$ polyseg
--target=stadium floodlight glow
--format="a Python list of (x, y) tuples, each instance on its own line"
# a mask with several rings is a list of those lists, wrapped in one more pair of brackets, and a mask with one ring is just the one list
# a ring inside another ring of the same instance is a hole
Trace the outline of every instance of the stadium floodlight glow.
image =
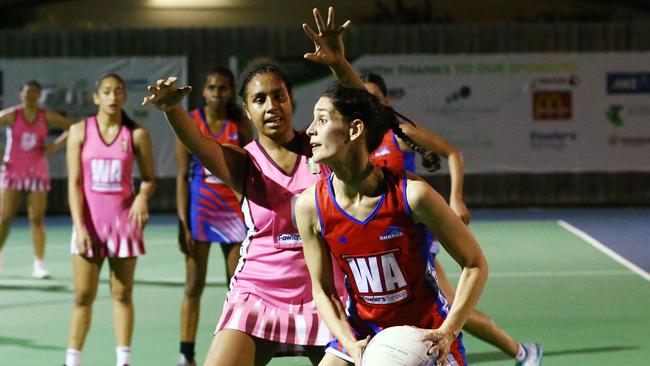
[(237, 5), (237, 0), (147, 0), (147, 6), (154, 8), (211, 8), (224, 7), (229, 6), (229, 7)]

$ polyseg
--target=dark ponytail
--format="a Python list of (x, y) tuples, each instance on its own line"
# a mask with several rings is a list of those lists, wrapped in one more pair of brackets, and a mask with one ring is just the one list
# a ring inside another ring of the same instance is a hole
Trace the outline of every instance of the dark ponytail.
[(408, 145), (414, 151), (421, 155), (422, 165), (430, 172), (434, 172), (440, 169), (441, 163), (440, 157), (435, 153), (424, 148), (416, 143), (404, 133), (400, 126), (398, 119), (398, 117), (408, 123), (415, 125), (409, 118), (397, 112), (391, 107), (387, 105), (388, 113), (394, 114), (393, 122), (390, 127), (394, 134)]
[(329, 98), (337, 111), (342, 117), (344, 121), (350, 122), (356, 119), (361, 119), (364, 123), (366, 127), (366, 145), (368, 152), (373, 152), (378, 148), (387, 130), (390, 129), (413, 150), (422, 156), (422, 164), (427, 170), (432, 172), (440, 169), (440, 159), (438, 155), (425, 149), (417, 144), (402, 131), (398, 117), (405, 121), (414, 125), (410, 119), (398, 113), (390, 107), (382, 105), (378, 98), (364, 89), (352, 88), (336, 83), (327, 90), (323, 95)]
[(131, 131), (135, 129), (136, 125), (134, 121), (128, 116), (124, 110), (123, 108), (121, 111), (121, 114), (122, 124), (127, 127)]

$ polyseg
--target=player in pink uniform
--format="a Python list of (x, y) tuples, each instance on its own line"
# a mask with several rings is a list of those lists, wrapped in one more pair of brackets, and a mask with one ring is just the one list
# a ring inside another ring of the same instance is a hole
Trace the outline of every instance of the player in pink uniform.
[[(21, 104), (0, 111), (0, 126), (6, 126), (7, 138), (3, 163), (0, 172), (0, 202), (2, 202), (0, 212), (0, 272), (2, 269), (4, 257), (3, 248), (22, 195), (27, 194), (27, 206), (35, 255), (32, 275), (37, 278), (49, 278), (50, 274), (44, 262), (46, 237), (44, 219), (50, 183), (49, 171), (46, 156), (54, 152), (64, 144), (71, 121), (53, 111), (40, 108), (38, 104), (42, 88), (37, 81), (28, 81), (22, 87), (20, 93)], [(51, 144), (46, 146), (47, 128), (52, 125), (65, 131)]]
[[(420, 126), (403, 122), (400, 126), (406, 136), (420, 146), (445, 157), (448, 162), (451, 181), (451, 190), (449, 200), (450, 207), (465, 224), (469, 224), (471, 217), (462, 197), (463, 185), (463, 160), (461, 152), (440, 136)], [(517, 366), (535, 366), (541, 364), (543, 353), (541, 344), (532, 342), (519, 342), (500, 327), (486, 314), (475, 308), (471, 313), (464, 327), (466, 331), (480, 339), (497, 347), (514, 359)], [(397, 137), (390, 129), (385, 135), (380, 145), (370, 156), (371, 162), (377, 166), (389, 168), (398, 171), (415, 172), (414, 150), (403, 140)], [(385, 107), (390, 105), (386, 86), (382, 77), (376, 74), (370, 73), (362, 77), (366, 90), (378, 98)], [(455, 289), (449, 280), (443, 267), (435, 257), (439, 250), (439, 243), (434, 240), (432, 244), (432, 252), (434, 256), (436, 273), (439, 285), (445, 295), (453, 304)]]
[[(204, 290), (211, 242), (219, 242), (225, 261), (226, 274), (228, 282), (233, 275), (239, 259), (240, 244), (246, 238), (246, 230), (239, 200), (231, 189), (210, 173), (194, 154), (190, 154), (178, 138), (176, 144), (177, 176), (177, 209), (180, 223), (179, 232), (179, 244), (181, 250), (185, 255), (186, 278), (184, 296), (181, 308), (180, 353), (177, 366), (194, 365), (195, 342), (200, 309), (201, 296)], [(202, 93), (206, 105), (189, 112), (203, 135), (222, 143), (244, 146), (252, 140), (252, 133), (250, 122), (236, 102), (234, 76), (228, 68), (216, 67), (207, 74)]]
[[(145, 253), (142, 231), (148, 220), (148, 199), (155, 189), (153, 156), (150, 137), (145, 129), (131, 120), (122, 110), (126, 97), (125, 82), (113, 73), (100, 78), (93, 96), (94, 101), (98, 108), (97, 114), (73, 125), (70, 130), (67, 147), (68, 185), (69, 202), (73, 225), (71, 248), (75, 290), (75, 297), (70, 326), (66, 359), (66, 366), (79, 366), (80, 355), (91, 321), (93, 303), (96, 296), (100, 272), (104, 260), (108, 258), (116, 344), (117, 366), (130, 364), (130, 348), (133, 330), (133, 314), (132, 292), (137, 258)], [(133, 190), (132, 167), (136, 160), (142, 179), (137, 196)]]
[[(244, 197), (242, 209), (249, 230), (247, 239), (242, 245), (242, 257), (233, 279), (212, 344), (205, 361), (205, 365), (265, 365), (282, 345), (301, 345), (313, 364), (318, 363), (323, 354), (323, 347), (331, 335), (317, 313), (310, 291), (309, 278), (302, 251), (302, 242), (294, 223), (293, 206), (297, 194), (326, 175), (327, 169), (311, 162), (307, 139), (304, 133), (295, 131), (291, 128), (292, 114), (291, 83), (283, 72), (273, 63), (252, 64), (243, 74), (240, 94), (244, 101), (244, 108), (257, 130), (259, 139), (247, 145), (244, 150), (234, 146), (222, 145), (211, 139), (205, 138), (178, 102), (189, 92), (190, 87), (176, 88), (174, 78), (160, 81), (149, 89), (153, 95), (144, 99), (144, 103), (153, 103), (163, 111), (178, 137), (193, 154), (216, 176)], [(332, 8), (326, 25), (318, 12), (314, 13), (318, 27), (318, 34), (305, 25), (305, 29), (316, 45), (316, 52), (305, 55), (306, 58), (329, 66), (341, 81), (357, 77), (344, 57), (341, 36), (348, 23), (334, 30)]]
[[(303, 192), (296, 204), (296, 216), (312, 281), (314, 297), (320, 313), (336, 337), (320, 365), (345, 365), (351, 362), (360, 365), (363, 351), (370, 337), (383, 328), (398, 325), (410, 325), (425, 329), (424, 341), (432, 341), (431, 353), (438, 352), (437, 364), (466, 365), (459, 333), (479, 297), (487, 277), (487, 263), (480, 247), (466, 227), (445, 202), (427, 183), (413, 175), (376, 167), (369, 161), (369, 152), (376, 149), (387, 129), (399, 130), (399, 124), (394, 114), (364, 89), (335, 85), (320, 98), (314, 109), (314, 120), (307, 131), (312, 147), (314, 161), (327, 164), (333, 172), (328, 179)], [(454, 306), (450, 310), (443, 294), (438, 290), (434, 275), (433, 262), (424, 234), (427, 228), (435, 234), (462, 269)], [(347, 276), (350, 299), (346, 310), (336, 294), (330, 253)]]

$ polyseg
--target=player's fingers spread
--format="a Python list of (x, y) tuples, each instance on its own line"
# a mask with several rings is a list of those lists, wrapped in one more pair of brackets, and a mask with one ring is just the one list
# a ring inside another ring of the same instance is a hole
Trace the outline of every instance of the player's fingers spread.
[(315, 42), (318, 37), (318, 34), (308, 25), (304, 23), (303, 24), (303, 29), (311, 40)]
[(164, 84), (166, 80), (164, 79), (158, 79), (156, 82), (156, 86), (160, 86)]
[(333, 29), (335, 13), (334, 8), (330, 6), (328, 9), (328, 13), (327, 26), (328, 29)]
[(326, 28), (325, 24), (318, 9), (314, 7), (313, 12), (314, 16), (317, 26), (319, 34), (323, 34), (322, 33)]
[(339, 27), (338, 31), (341, 33), (342, 33), (350, 27), (352, 23), (350, 20), (347, 20), (343, 25)]

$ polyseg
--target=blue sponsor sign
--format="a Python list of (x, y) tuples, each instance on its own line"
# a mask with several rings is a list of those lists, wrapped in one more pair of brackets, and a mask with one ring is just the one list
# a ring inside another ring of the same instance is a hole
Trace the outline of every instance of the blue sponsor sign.
[(619, 72), (615, 73), (607, 73), (607, 94), (637, 94), (650, 93), (650, 72)]

